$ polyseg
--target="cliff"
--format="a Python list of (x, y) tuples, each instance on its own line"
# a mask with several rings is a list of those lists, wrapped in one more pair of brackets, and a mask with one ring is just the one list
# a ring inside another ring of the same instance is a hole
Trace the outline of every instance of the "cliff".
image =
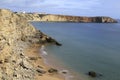
[[(34, 67), (36, 66), (32, 65), (36, 62), (32, 63), (31, 60), (40, 60), (39, 56), (35, 57), (29, 57), (25, 55), (25, 53), (26, 49), (30, 47), (31, 45), (39, 43), (40, 44), (41, 44), (48, 41), (46, 40), (51, 40), (51, 42), (52, 42), (56, 41), (52, 39), (46, 35), (41, 32), (37, 30), (31, 25), (27, 22), (26, 18), (25, 18), (10, 11), (11, 10), (0, 9), (0, 80), (37, 80), (39, 79), (35, 79), (35, 75), (40, 75), (40, 76), (48, 72), (39, 66)], [(34, 56), (35, 54), (31, 55)], [(45, 78), (44, 80), (46, 80)]]
[[(55, 71), (56, 73), (56, 70), (52, 69), (51, 70), (45, 69), (40, 65), (37, 63), (38, 65), (35, 66), (35, 63), (41, 61), (41, 59), (38, 54), (36, 57), (34, 53), (33, 55), (32, 52), (36, 53), (35, 52), (37, 51), (31, 51), (34, 48), (29, 49), (28, 48), (34, 44), (38, 44), (41, 45), (45, 43), (53, 43), (57, 45), (62, 45), (60, 44), (50, 37), (44, 34), (40, 31), (36, 29), (32, 25), (28, 23), (28, 20), (43, 21), (63, 21), (82, 22), (117, 22), (111, 18), (107, 17), (90, 18), (86, 17), (82, 17), (64, 16), (58, 15), (32, 14), (14, 13), (9, 10), (4, 9), (0, 9), (0, 80), (41, 80), (62, 80), (60, 79), (52, 78), (55, 76), (50, 77), (48, 74), (49, 77), (46, 77), (47, 74)], [(31, 57), (26, 55), (26, 48), (29, 51), (27, 53), (32, 56)], [(34, 76), (39, 75), (38, 79)], [(42, 74), (43, 76), (45, 78), (42, 78)]]
[(15, 13), (17, 14), (21, 16), (22, 16), (28, 20), (35, 21), (47, 21), (62, 22), (78, 22), (93, 23), (115, 23), (118, 21), (109, 17), (101, 17), (103, 16), (99, 17), (89, 17), (75, 16), (60, 15), (45, 14), (30, 13)]

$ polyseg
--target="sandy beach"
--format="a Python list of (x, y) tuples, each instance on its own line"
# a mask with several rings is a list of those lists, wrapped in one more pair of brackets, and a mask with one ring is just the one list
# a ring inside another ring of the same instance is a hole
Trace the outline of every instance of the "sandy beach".
[(44, 80), (65, 80), (62, 75), (61, 75), (58, 73), (49, 73), (48, 70), (52, 67), (44, 63), (44, 59), (41, 57), (40, 52), (40, 47), (42, 47), (38, 44), (35, 44), (26, 49), (25, 54), (25, 56), (29, 56), (27, 57), (31, 58), (31, 63), (34, 67), (35, 68), (39, 67), (46, 71), (46, 73), (42, 75), (37, 74), (39, 75), (35, 75), (35, 80), (41, 80), (39, 79)]

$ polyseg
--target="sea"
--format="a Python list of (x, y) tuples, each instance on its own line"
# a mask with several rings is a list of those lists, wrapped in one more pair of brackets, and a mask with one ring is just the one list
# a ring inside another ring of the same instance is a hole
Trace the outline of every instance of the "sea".
[[(69, 76), (70, 77), (66, 77), (66, 80), (107, 80), (120, 80), (120, 23), (76, 23), (54, 22), (32, 22), (32, 25), (46, 34), (57, 40), (58, 42), (62, 44), (62, 46), (51, 45), (45, 46), (45, 47), (44, 51), (46, 52), (45, 57), (46, 55), (46, 63), (51, 64), (51, 66), (53, 66), (59, 68), (61, 71), (66, 72), (65, 76)], [(97, 73), (102, 75), (95, 78), (88, 76), (88, 72), (90, 71), (93, 71)]]

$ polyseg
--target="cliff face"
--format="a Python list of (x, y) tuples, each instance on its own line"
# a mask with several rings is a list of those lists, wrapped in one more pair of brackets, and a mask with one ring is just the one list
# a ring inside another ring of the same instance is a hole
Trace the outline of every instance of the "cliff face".
[[(41, 32), (37, 30), (31, 25), (27, 22), (26, 18), (23, 17), (12, 12), (8, 10), (2, 9), (0, 9), (0, 80), (36, 80), (33, 78), (35, 78), (34, 76), (39, 73), (39, 75), (42, 75), (42, 73), (46, 72), (42, 69), (38, 67), (34, 67), (31, 62), (29, 57), (25, 56), (25, 49), (29, 47), (31, 45), (35, 43), (40, 43), (40, 44), (46, 41), (46, 39), (50, 39), (53, 40), (51, 38), (45, 35)], [(33, 58), (32, 58), (30, 59), (35, 59)], [(39, 59), (38, 57), (37, 59)]]
[(109, 17), (87, 17), (73, 16), (58, 15), (46, 14), (40, 14), (26, 13), (27, 14), (21, 13), (17, 13), (17, 14), (22, 16), (28, 20), (37, 21), (55, 21), (60, 22), (58, 21), (67, 22), (84, 22), (88, 23), (86, 22), (91, 23), (116, 23), (117, 21)]
[(20, 17), (8, 10), (4, 10), (0, 9), (0, 80), (33, 80), (34, 76), (34, 69), (30, 63), (28, 58), (24, 56), (24, 49), (28, 47), (30, 43), (29, 40), (31, 38), (35, 36), (36, 34), (36, 29), (34, 27), (27, 23), (25, 19), (21, 17)]

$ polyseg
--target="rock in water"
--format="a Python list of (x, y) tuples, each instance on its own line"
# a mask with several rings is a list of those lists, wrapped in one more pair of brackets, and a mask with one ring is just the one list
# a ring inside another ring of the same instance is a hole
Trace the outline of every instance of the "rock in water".
[(59, 71), (56, 69), (51, 68), (47, 71), (50, 73), (57, 73)]
[(53, 43), (58, 46), (62, 46), (62, 44), (61, 44), (54, 39), (50, 37), (47, 37), (46, 40), (48, 43)]
[(97, 73), (93, 71), (89, 71), (88, 74), (89, 76), (93, 77), (97, 77)]
[(61, 46), (63, 45), (57, 42), (56, 43), (57, 46)]
[(89, 71), (88, 74), (89, 76), (94, 78), (97, 77), (101, 77), (103, 75), (98, 73), (97, 73), (93, 71)]

